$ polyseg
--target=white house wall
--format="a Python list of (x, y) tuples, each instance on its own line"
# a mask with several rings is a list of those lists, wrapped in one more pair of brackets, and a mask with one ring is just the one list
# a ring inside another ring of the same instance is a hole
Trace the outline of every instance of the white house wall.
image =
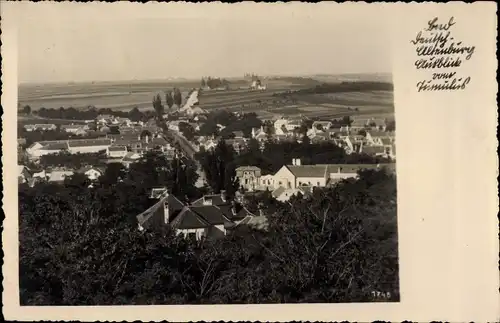
[(69, 149), (70, 153), (74, 154), (79, 153), (96, 153), (101, 151), (105, 151), (110, 146), (108, 145), (103, 145), (101, 146), (94, 146), (74, 147), (70, 147)]
[(296, 186), (302, 186), (302, 184), (307, 184), (307, 186), (321, 187), (325, 187), (326, 185), (326, 177), (297, 177), (296, 182), (297, 180)]
[(285, 188), (295, 188), (295, 177), (291, 171), (285, 166), (283, 166), (274, 176), (274, 187), (275, 189), (281, 186)]
[(109, 157), (116, 158), (121, 158), (126, 156), (128, 152), (126, 151), (109, 151), (108, 154)]
[(196, 235), (196, 240), (200, 240), (205, 234), (205, 228), (199, 228), (195, 229), (177, 229), (176, 233), (179, 235), (181, 234), (184, 235), (185, 239), (190, 233), (195, 233)]

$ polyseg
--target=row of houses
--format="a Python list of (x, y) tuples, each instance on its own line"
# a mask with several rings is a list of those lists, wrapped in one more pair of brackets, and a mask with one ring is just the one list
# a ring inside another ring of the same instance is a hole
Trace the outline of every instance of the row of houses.
[[(362, 153), (374, 156), (387, 157), (395, 159), (396, 157), (395, 133), (376, 129), (354, 128), (347, 126), (335, 128), (323, 128), (313, 124), (311, 128), (307, 130), (306, 134), (312, 143), (319, 143), (329, 141), (334, 143), (345, 150), (347, 154), (358, 153)], [(295, 131), (292, 131), (281, 134), (274, 134), (270, 137), (278, 142), (291, 141), (302, 141), (302, 135)], [(262, 145), (267, 141), (268, 135), (262, 126), (260, 129), (253, 128), (251, 137), (259, 141)]]
[(63, 183), (65, 179), (72, 176), (76, 173), (80, 173), (85, 175), (89, 179), (93, 181), (97, 180), (100, 176), (104, 174), (105, 169), (101, 167), (95, 166), (86, 166), (81, 168), (77, 170), (73, 170), (64, 168), (59, 168), (46, 169), (36, 172), (32, 171), (23, 165), (18, 165), (18, 184), (29, 184), (32, 188), (37, 182)]
[[(347, 154), (360, 153), (374, 156), (390, 158), (396, 160), (396, 146), (394, 133), (375, 130), (365, 130), (363, 134), (357, 134), (350, 130), (342, 130), (334, 128), (326, 131), (320, 130), (310, 130), (307, 134), (312, 143), (319, 143), (327, 141), (334, 143), (345, 150)], [(242, 132), (236, 131), (233, 138), (225, 140), (226, 144), (232, 146), (235, 152), (239, 153), (247, 147), (249, 139), (244, 137)], [(198, 148), (203, 147), (204, 150), (210, 150), (216, 147), (220, 138), (214, 137), (197, 137)], [(296, 133), (290, 133), (286, 135), (272, 135), (272, 139), (278, 142), (284, 142), (288, 141), (297, 142), (301, 142), (302, 136)], [(259, 142), (262, 149), (269, 138), (262, 127), (259, 129), (253, 128), (251, 137)]]
[(249, 226), (261, 229), (267, 228), (267, 218), (262, 214), (256, 215), (251, 212), (240, 202), (233, 199), (229, 199), (224, 190), (219, 194), (206, 195), (196, 201), (191, 202), (168, 193), (165, 188), (152, 189), (151, 198), (159, 200), (154, 205), (137, 216), (138, 225), (139, 231), (148, 230), (155, 230), (167, 226), (173, 229), (179, 235), (189, 238), (200, 240), (207, 238), (220, 238), (237, 229), (244, 226)]
[(161, 134), (153, 135), (149, 133), (143, 134), (125, 134), (108, 135), (104, 138), (92, 139), (75, 139), (51, 141), (42, 141), (36, 142), (29, 146), (26, 150), (29, 159), (36, 161), (42, 156), (47, 155), (60, 153), (64, 151), (73, 154), (79, 154), (105, 152), (109, 158), (124, 158), (128, 153), (142, 154), (148, 151), (154, 150), (158, 150), (166, 154), (168, 158), (173, 158), (175, 153), (175, 149)]
[(395, 164), (380, 164), (376, 165), (362, 164), (334, 164), (312, 165), (302, 165), (300, 159), (293, 159), (291, 165), (285, 165), (274, 174), (262, 175), (261, 169), (255, 166), (241, 166), (236, 169), (236, 176), (238, 179), (240, 187), (248, 191), (257, 191), (270, 190), (276, 199), (282, 201), (286, 201), (292, 196), (298, 193), (306, 194), (311, 193), (313, 188), (330, 186), (344, 179), (355, 178), (358, 176), (358, 171), (365, 169), (377, 169), (386, 168), (391, 171), (395, 171)]
[[(355, 131), (365, 129), (384, 131), (387, 129), (388, 120), (384, 118), (357, 118), (352, 121), (350, 125), (341, 126), (334, 130), (339, 131)], [(288, 118), (280, 117), (279, 119), (275, 120), (273, 124), (274, 128), (274, 133), (278, 135), (285, 135), (289, 132), (292, 132), (302, 126), (303, 122), (302, 118)], [(323, 121), (319, 120), (313, 122), (310, 129), (326, 130), (334, 128), (334, 124), (330, 121)]]

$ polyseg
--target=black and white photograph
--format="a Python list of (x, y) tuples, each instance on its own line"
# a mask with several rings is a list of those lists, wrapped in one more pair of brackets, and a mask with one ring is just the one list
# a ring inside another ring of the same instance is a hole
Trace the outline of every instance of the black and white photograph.
[(280, 13), (242, 16), (236, 6), (228, 5), (190, 15), (164, 16), (158, 14), (98, 15), (81, 3), (65, 7), (57, 21), (44, 19), (44, 15), (26, 14), (18, 27), (17, 165), (18, 177), (19, 296), (20, 306), (147, 305), (343, 303), (400, 302), (398, 235), (396, 125), (390, 43), (383, 16), (373, 18), (370, 11), (343, 10), (316, 15)]

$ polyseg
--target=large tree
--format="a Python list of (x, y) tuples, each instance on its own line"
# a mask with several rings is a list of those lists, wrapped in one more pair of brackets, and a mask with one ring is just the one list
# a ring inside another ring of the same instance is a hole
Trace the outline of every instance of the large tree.
[(172, 93), (171, 91), (167, 91), (166, 94), (166, 103), (169, 109), (171, 109), (174, 103), (174, 99), (173, 98)]
[(29, 105), (25, 105), (23, 108), (23, 113), (28, 115), (31, 114), (32, 109), (31, 108)]
[(235, 193), (238, 186), (235, 175), (235, 166), (233, 162), (235, 154), (234, 149), (230, 146), (227, 145), (223, 139), (221, 139), (213, 150), (203, 153), (199, 160), (206, 175), (207, 182), (213, 192), (218, 193), (222, 190), (226, 190), (230, 194)]
[(161, 120), (163, 117), (164, 111), (164, 107), (162, 103), (161, 98), (159, 94), (157, 94), (153, 99), (152, 103), (158, 119)]
[(182, 94), (179, 88), (174, 88), (173, 97), (174, 104), (175, 104), (180, 107), (182, 103)]

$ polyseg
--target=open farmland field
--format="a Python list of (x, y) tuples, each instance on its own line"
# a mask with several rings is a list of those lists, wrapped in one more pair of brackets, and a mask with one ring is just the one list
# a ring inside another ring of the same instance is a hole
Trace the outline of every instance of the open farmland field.
[[(196, 80), (177, 80), (173, 81), (144, 81), (77, 83), (55, 84), (45, 84), (41, 85), (31, 84), (21, 84), (18, 89), (18, 99), (20, 107), (28, 105), (35, 111), (43, 107), (57, 109), (61, 107), (81, 109), (91, 106), (98, 108), (109, 108), (119, 110), (129, 110), (137, 106), (140, 110), (152, 108), (152, 97), (160, 92), (163, 100), (165, 90), (171, 90), (175, 87), (179, 88), (185, 97), (190, 90), (200, 86), (200, 82)], [(233, 89), (226, 91), (208, 91), (204, 94), (207, 99), (213, 96), (226, 98), (222, 105), (228, 105), (232, 100), (236, 106), (252, 100), (271, 96), (272, 92), (248, 94), (249, 89), (238, 89), (244, 87), (248, 87), (250, 81), (239, 79), (228, 79)], [(268, 88), (277, 91), (305, 88), (318, 82), (308, 78), (275, 78), (264, 81)], [(206, 108), (212, 108), (208, 99)]]
[(236, 93), (226, 92), (204, 92), (200, 97), (200, 106), (209, 111), (213, 109), (226, 109), (236, 111), (255, 112), (261, 117), (266, 119), (281, 115), (288, 116), (296, 116), (321, 117), (326, 116), (330, 117), (355, 116), (385, 117), (394, 115), (393, 93), (390, 91), (375, 91), (320, 94), (293, 94), (290, 99), (285, 99), (273, 96), (274, 91), (268, 89), (267, 91), (259, 91), (241, 90)]
[[(264, 91), (250, 90), (244, 87), (249, 85), (249, 80), (235, 79), (229, 79), (232, 89), (226, 90), (204, 90), (199, 97), (201, 107), (208, 111), (220, 109), (226, 109), (235, 111), (254, 112), (263, 118), (270, 118), (283, 115), (290, 116), (324, 116), (337, 117), (347, 115), (353, 116), (357, 115), (378, 116), (394, 114), (393, 95), (392, 91), (359, 91), (315, 94), (307, 93), (296, 93), (282, 97), (275, 94), (291, 91), (313, 88), (327, 81), (333, 84), (348, 80), (374, 81), (380, 76), (348, 76), (327, 76), (308, 77), (265, 77), (261, 80), (268, 88)], [(152, 97), (159, 93), (164, 100), (164, 90), (170, 90), (176, 87), (180, 88), (184, 98), (191, 89), (199, 86), (199, 81), (195, 80), (191, 81), (177, 80), (173, 81), (151, 81), (107, 82), (68, 84), (19, 85), (19, 107), (30, 105), (33, 110), (37, 110), (42, 107), (57, 109), (61, 107), (82, 109), (92, 106), (98, 108), (109, 108), (119, 110), (129, 110), (136, 107), (142, 110), (152, 109)], [(58, 123), (56, 119), (51, 123)]]
[(108, 108), (120, 110), (129, 110), (137, 106), (140, 109), (152, 109), (152, 97), (159, 93), (164, 99), (164, 91), (178, 87), (183, 93), (183, 97), (194, 87), (199, 86), (199, 83), (194, 81), (156, 82), (142, 82), (134, 81), (129, 83), (121, 82), (110, 82), (88, 83), (69, 84), (19, 85), (18, 98), (20, 106), (30, 105), (33, 110), (37, 110), (43, 107), (48, 108), (58, 108), (62, 107), (85, 108), (92, 105), (98, 108)]
[(313, 79), (323, 83), (332, 83), (346, 81), (364, 81), (383, 82), (392, 83), (392, 75), (383, 73), (379, 74), (352, 74), (330, 75), (315, 75), (310, 78), (314, 78)]

